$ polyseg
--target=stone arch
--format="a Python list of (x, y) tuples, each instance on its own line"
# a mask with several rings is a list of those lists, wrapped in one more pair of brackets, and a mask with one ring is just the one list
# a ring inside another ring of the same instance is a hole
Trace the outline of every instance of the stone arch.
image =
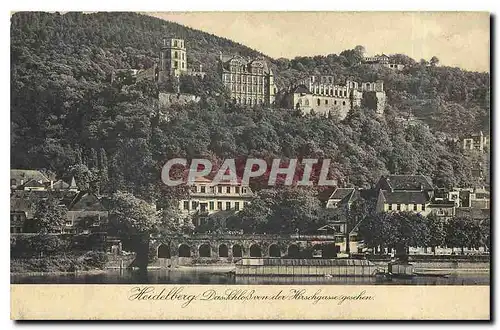
[(297, 244), (292, 244), (288, 247), (287, 256), (290, 258), (299, 258), (300, 254), (300, 250)]
[(186, 244), (181, 244), (178, 249), (178, 253), (179, 257), (191, 257), (191, 247)]
[(199, 248), (199, 257), (211, 257), (211, 249), (209, 244), (202, 244)]
[(229, 255), (229, 253), (228, 248), (226, 244), (222, 244), (219, 246), (218, 253), (219, 257), (228, 257)]
[(243, 257), (243, 247), (241, 245), (237, 244), (236, 244), (232, 246), (232, 256), (235, 257)]
[(261, 248), (258, 244), (254, 244), (250, 246), (250, 257), (262, 257), (262, 253)]
[(281, 257), (281, 253), (280, 248), (275, 244), (273, 244), (269, 246), (269, 256), (272, 257)]
[(160, 258), (171, 258), (171, 255), (170, 246), (165, 244), (160, 244), (157, 249), (157, 257)]

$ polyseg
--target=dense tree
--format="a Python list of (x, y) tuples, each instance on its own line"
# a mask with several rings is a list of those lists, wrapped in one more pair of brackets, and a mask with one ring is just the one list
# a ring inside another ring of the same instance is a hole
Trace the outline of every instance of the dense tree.
[(33, 221), (33, 228), (34, 232), (41, 233), (60, 233), (65, 223), (67, 215), (67, 209), (64, 207), (59, 205), (59, 200), (52, 196), (47, 197), (49, 198), (40, 199), (34, 203)]
[(140, 199), (129, 193), (118, 192), (111, 195), (109, 215), (109, 232), (118, 235), (124, 239), (130, 241), (137, 254), (136, 262), (138, 266), (143, 268), (147, 265), (150, 235), (154, 233), (160, 223), (160, 218), (154, 206), (145, 201)]
[(446, 234), (445, 242), (448, 247), (455, 248), (460, 248), (463, 255), (465, 247), (472, 248), (477, 248), (481, 245), (482, 232), (481, 228), (478, 222), (469, 218), (461, 217), (454, 217), (447, 222), (445, 226), (445, 230)]

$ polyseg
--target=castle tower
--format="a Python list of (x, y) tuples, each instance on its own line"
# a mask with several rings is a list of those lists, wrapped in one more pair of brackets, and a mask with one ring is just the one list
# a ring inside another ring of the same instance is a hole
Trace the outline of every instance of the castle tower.
[(178, 77), (183, 73), (187, 72), (187, 62), (186, 49), (185, 44), (183, 39), (171, 38), (173, 39), (163, 39), (163, 42), (160, 53), (160, 65), (159, 67), (160, 75), (159, 79), (162, 80), (162, 76), (167, 75), (172, 75)]

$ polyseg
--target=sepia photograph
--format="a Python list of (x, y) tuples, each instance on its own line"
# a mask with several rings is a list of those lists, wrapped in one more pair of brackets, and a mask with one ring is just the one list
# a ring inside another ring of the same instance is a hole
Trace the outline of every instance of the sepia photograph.
[[(87, 297), (85, 289), (117, 290), (129, 309), (143, 301), (164, 307), (167, 302), (193, 314), (202, 303), (239, 303), (234, 309), (254, 307), (252, 316), (236, 313), (233, 318), (282, 318), (275, 314), (263, 314), (266, 304), (305, 303), (326, 309), (349, 304), (349, 309), (380, 304), (380, 291), (406, 301), (405, 294), (434, 288), (452, 292), (487, 293), (469, 314), (451, 313), (444, 317), (489, 319), (489, 288), (491, 280), (491, 230), (490, 13), (484, 12), (46, 12), (21, 11), (10, 14), (10, 271), (12, 319), (77, 318), (108, 318), (103, 314), (85, 316), (23, 307), (35, 286), (48, 291), (37, 298), (41, 307), (72, 285)], [(430, 319), (433, 314), (401, 314), (381, 319)], [(415, 310), (423, 307), (427, 298), (418, 293)], [(452, 302), (458, 295), (440, 295)], [(93, 304), (91, 295), (80, 303)], [(304, 318), (291, 312), (285, 318)]]

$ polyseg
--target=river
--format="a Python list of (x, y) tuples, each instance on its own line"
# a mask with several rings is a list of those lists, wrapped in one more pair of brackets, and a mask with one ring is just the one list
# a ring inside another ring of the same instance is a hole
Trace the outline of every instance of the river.
[(316, 277), (303, 276), (277, 277), (269, 276), (247, 277), (238, 277), (221, 274), (197, 271), (159, 270), (149, 270), (145, 272), (137, 270), (109, 270), (101, 273), (93, 274), (82, 273), (78, 274), (46, 275), (39, 276), (11, 275), (11, 284), (240, 284), (244, 285), (277, 284), (298, 284), (350, 285), (490, 285), (490, 272), (454, 272), (448, 278), (428, 277), (416, 277), (412, 279), (395, 279), (389, 281), (376, 277)]

